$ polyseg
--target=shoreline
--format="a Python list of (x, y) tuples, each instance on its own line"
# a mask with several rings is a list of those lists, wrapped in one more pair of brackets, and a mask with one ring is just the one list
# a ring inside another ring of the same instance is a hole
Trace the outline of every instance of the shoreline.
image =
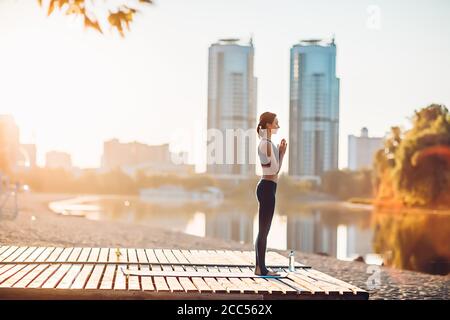
[[(133, 247), (182, 249), (208, 249), (255, 250), (251, 244), (242, 244), (236, 241), (227, 241), (215, 238), (194, 236), (181, 232), (171, 231), (160, 228), (116, 221), (99, 221), (86, 219), (82, 217), (74, 217), (59, 215), (51, 211), (48, 207), (49, 202), (68, 199), (87, 194), (63, 194), (32, 193), (28, 194), (19, 194), (19, 213), (16, 219), (10, 221), (6, 220), (0, 222), (0, 244), (5, 245), (50, 246), (111, 247)], [(307, 264), (320, 271), (369, 291), (371, 299), (449, 299), (448, 289), (450, 285), (450, 276), (431, 275), (413, 271), (395, 269), (387, 267), (373, 266), (360, 262), (339, 260), (335, 258), (295, 251), (295, 260)], [(369, 288), (369, 277), (379, 283), (378, 288)], [(283, 250), (268, 248), (285, 256), (289, 255), (289, 250)]]

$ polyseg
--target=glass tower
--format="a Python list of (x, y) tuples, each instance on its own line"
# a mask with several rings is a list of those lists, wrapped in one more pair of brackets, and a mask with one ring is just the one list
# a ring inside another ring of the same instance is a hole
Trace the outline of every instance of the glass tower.
[[(256, 152), (256, 148), (251, 148), (250, 140), (243, 136), (239, 137), (235, 136), (227, 139), (226, 130), (232, 130), (241, 129), (246, 132), (250, 129), (254, 129), (253, 135), (256, 140), (256, 89), (257, 81), (254, 75), (254, 50), (252, 41), (247, 45), (238, 44), (239, 39), (222, 39), (209, 47), (208, 86), (208, 102), (207, 129), (218, 129), (223, 135), (223, 163), (207, 163), (207, 173), (219, 175), (233, 175), (246, 176), (255, 174), (255, 161), (250, 158)], [(241, 155), (238, 160), (238, 149)], [(212, 142), (209, 138), (208, 144)]]
[(290, 51), (290, 131), (289, 136), (290, 140), (289, 155), (289, 175), (301, 178), (312, 178), (317, 180), (323, 172), (338, 168), (339, 105), (339, 80), (336, 76), (336, 46), (333, 40), (327, 43), (322, 40), (311, 39), (313, 40), (304, 40), (292, 47)]

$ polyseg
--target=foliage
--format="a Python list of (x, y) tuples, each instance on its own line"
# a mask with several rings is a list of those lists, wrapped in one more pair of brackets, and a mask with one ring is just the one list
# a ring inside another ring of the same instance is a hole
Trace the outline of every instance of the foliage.
[[(73, 15), (82, 18), (85, 28), (91, 28), (103, 34), (103, 29), (101, 25), (101, 17), (103, 12), (106, 11), (106, 21), (109, 25), (117, 30), (122, 37), (124, 36), (124, 30), (125, 26), (129, 31), (129, 27), (133, 20), (136, 13), (140, 12), (140, 5), (145, 4), (152, 4), (153, 0), (144, 0), (132, 1), (128, 0), (114, 1), (102, 1), (100, 6), (98, 0), (49, 0), (46, 7), (48, 16), (54, 13), (56, 8), (67, 15)], [(45, 6), (42, 0), (38, 0), (38, 2), (41, 7), (45, 7)]]
[[(398, 129), (392, 131), (391, 136), (386, 139), (384, 152), (379, 151), (376, 156), (374, 165), (377, 177), (378, 198), (395, 198), (407, 205), (434, 206), (442, 204), (443, 199), (448, 199), (443, 196), (450, 192), (450, 114), (444, 105), (432, 104), (427, 107), (415, 112), (412, 122), (412, 128), (401, 135)], [(444, 203), (444, 205), (450, 205), (450, 203)]]

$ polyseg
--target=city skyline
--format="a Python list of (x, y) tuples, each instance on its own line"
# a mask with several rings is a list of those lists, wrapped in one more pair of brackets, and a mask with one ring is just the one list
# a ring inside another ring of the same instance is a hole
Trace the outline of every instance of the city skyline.
[[(255, 75), (258, 79), (258, 114), (268, 110), (278, 113), (281, 127), (277, 138), (288, 137), (289, 85), (289, 48), (303, 38), (336, 36), (338, 45), (337, 74), (341, 81), (340, 169), (347, 165), (347, 136), (358, 132), (362, 126), (367, 126), (375, 136), (382, 136), (392, 124), (409, 126), (408, 117), (413, 111), (433, 102), (449, 105), (450, 95), (446, 87), (445, 75), (450, 72), (450, 45), (442, 41), (450, 32), (450, 23), (446, 16), (450, 8), (448, 1), (378, 2), (361, 1), (357, 4), (346, 1), (338, 4), (327, 1), (319, 1), (313, 4), (300, 1), (283, 1), (277, 6), (259, 2), (258, 12), (255, 1), (214, 4), (196, 0), (188, 5), (180, 1), (162, 1), (142, 14), (136, 21), (125, 39), (83, 31), (64, 17), (47, 17), (34, 1), (28, 2), (3, 1), (0, 5), (0, 67), (2, 71), (0, 78), (0, 114), (13, 114), (23, 134), (22, 143), (37, 143), (39, 152), (38, 161), (41, 165), (45, 151), (60, 150), (73, 154), (74, 164), (84, 167), (98, 166), (103, 141), (116, 137), (129, 141), (137, 140), (149, 144), (158, 144), (170, 141), (170, 128), (184, 128), (192, 137), (198, 126), (205, 132), (207, 95), (207, 47), (221, 37), (255, 37)], [(377, 7), (381, 21), (370, 24), (372, 16), (376, 18)], [(206, 169), (200, 163), (198, 172)], [(236, 23), (228, 24), (231, 16)], [(345, 10), (351, 3), (353, 10)], [(121, 61), (119, 68), (111, 68)], [(14, 19), (18, 14), (24, 19)], [(344, 16), (346, 23), (340, 23)]]

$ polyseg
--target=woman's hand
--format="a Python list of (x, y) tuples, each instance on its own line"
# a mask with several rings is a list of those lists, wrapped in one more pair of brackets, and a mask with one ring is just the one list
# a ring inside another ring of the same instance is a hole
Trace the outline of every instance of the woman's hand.
[(279, 151), (279, 153), (280, 157), (284, 156), (285, 153), (287, 148), (287, 143), (285, 139), (284, 138), (280, 141), (282, 142), (278, 145)]

